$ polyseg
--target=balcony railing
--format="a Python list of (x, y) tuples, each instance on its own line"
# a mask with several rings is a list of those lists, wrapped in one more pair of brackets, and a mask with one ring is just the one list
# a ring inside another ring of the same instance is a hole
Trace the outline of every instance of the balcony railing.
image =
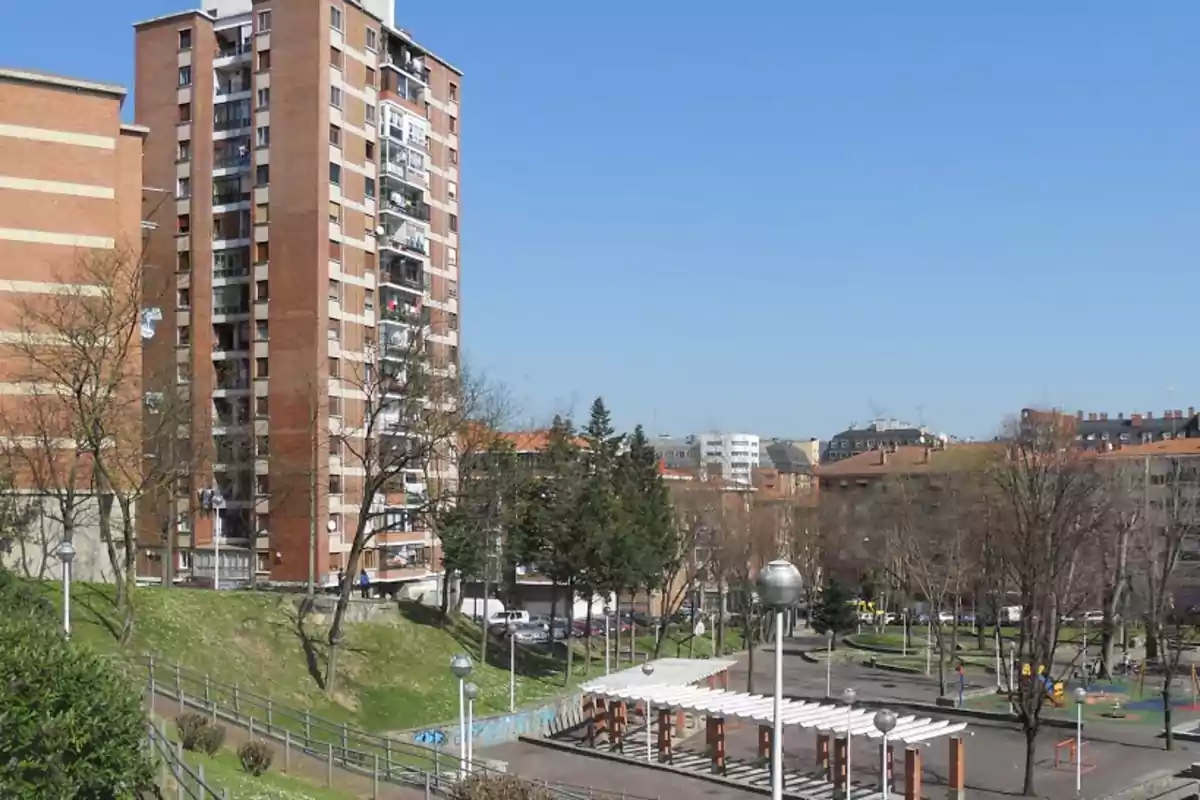
[(417, 169), (405, 163), (388, 160), (385, 163), (386, 173), (401, 180), (423, 186), (428, 186), (428, 172), (422, 169)]
[(430, 74), (430, 69), (422, 64), (412, 61), (407, 61), (401, 56), (389, 55), (385, 61), (385, 66), (391, 66), (403, 73), (427, 85)]
[[(419, 274), (414, 276), (391, 272), (384, 272), (381, 276), (381, 282), (415, 289), (419, 291), (423, 290), (423, 280)], [(407, 315), (411, 319), (413, 315)]]
[(253, 49), (252, 43), (248, 40), (233, 44), (223, 44), (219, 46), (216, 58), (222, 58), (250, 53)]
[(427, 204), (418, 202), (414, 203), (395, 203), (388, 201), (386, 209), (393, 212), (398, 213), (423, 222), (429, 222), (431, 218), (431, 207)]
[(214, 305), (213, 310), (214, 315), (248, 314), (250, 310), (248, 303), (240, 303), (231, 305)]
[(247, 265), (234, 265), (230, 266), (213, 267), (213, 278), (230, 278), (247, 277), (249, 274), (249, 269)]
[(250, 192), (245, 192), (238, 191), (234, 192), (226, 192), (214, 193), (213, 198), (213, 205), (223, 205), (246, 202), (250, 202)]
[(419, 317), (419, 312), (414, 308), (406, 306), (402, 306), (395, 309), (384, 309), (381, 313), (381, 318), (384, 321), (401, 322), (411, 322), (416, 321)]
[(238, 129), (248, 128), (252, 125), (250, 117), (235, 117), (231, 118), (214, 119), (213, 127), (215, 131), (224, 131)]
[(244, 153), (224, 154), (218, 155), (214, 160), (214, 168), (233, 168), (248, 167), (251, 163), (251, 156), (248, 151)]

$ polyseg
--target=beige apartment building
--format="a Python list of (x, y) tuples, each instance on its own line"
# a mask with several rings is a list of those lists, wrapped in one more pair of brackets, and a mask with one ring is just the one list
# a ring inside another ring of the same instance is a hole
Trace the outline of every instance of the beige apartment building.
[[(208, 0), (199, 8), (136, 24), (136, 120), (152, 129), (145, 148), (147, 181), (174, 189), (174, 201), (158, 214), (149, 250), (156, 261), (174, 265), (156, 290), (176, 299), (163, 325), (171, 330), (147, 346), (147, 364), (175, 364), (175, 383), (190, 390), (192, 473), (177, 489), (170, 526), (178, 544), (177, 575), (213, 576), (215, 515), (199, 506), (201, 490), (220, 491), (220, 580), (302, 583), (313, 569), (318, 583), (329, 587), (345, 565), (362, 497), (362, 473), (328, 432), (362, 423), (363, 397), (345, 377), (371, 347), (405, 334), (415, 319), (430, 332), (425, 350), (458, 364), (459, 110), (462, 74), (395, 25), (391, 0)], [(406, 515), (407, 492), (378, 498), (394, 522), (364, 554), (363, 565), (374, 583), (392, 587), (436, 584), (440, 552), (430, 531)], [(423, 490), (413, 475), (408, 492)]]
[[(37, 399), (54, 392), (13, 345), (44, 335), (46, 346), (55, 346), (52, 332), (39, 333), (26, 310), (41, 308), (55, 296), (97, 296), (103, 290), (93, 284), (102, 265), (120, 264), (136, 271), (142, 242), (142, 159), (145, 128), (121, 123), (121, 108), (127, 92), (122, 87), (14, 69), (0, 69), (0, 418), (0, 435), (5, 436), (4, 468), (12, 473), (20, 496), (39, 503), (40, 512), (24, 536), (0, 530), (0, 560), (33, 576), (61, 576), (61, 564), (53, 554), (61, 540), (63, 512), (54, 497), (67, 497), (70, 485), (82, 494), (69, 513), (74, 516), (75, 576), (85, 580), (109, 580), (112, 571), (100, 540), (87, 465), (76, 460), (65, 421), (47, 410), (47, 401)], [(131, 404), (140, 403), (140, 357), (134, 350), (123, 387)], [(52, 440), (61, 470), (30, 467)], [(62, 438), (50, 439), (51, 428), (62, 423)], [(79, 466), (69, 481), (68, 464)], [(39, 418), (32, 409), (40, 402), (43, 413)]]

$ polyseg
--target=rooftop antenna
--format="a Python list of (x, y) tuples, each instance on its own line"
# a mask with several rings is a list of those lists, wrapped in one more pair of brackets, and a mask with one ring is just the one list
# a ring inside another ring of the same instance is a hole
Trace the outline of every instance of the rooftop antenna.
[(924, 413), (924, 404), (917, 404), (918, 418), (918, 426), (923, 428), (925, 424)]

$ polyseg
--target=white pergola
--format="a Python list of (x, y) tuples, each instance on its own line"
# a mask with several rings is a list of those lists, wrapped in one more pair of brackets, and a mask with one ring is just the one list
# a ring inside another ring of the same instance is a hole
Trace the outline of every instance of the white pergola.
[[(768, 696), (682, 685), (670, 685), (653, 679), (659, 678), (656, 661), (656, 671), (644, 683), (630, 682), (623, 686), (604, 686), (604, 680), (594, 681), (581, 687), (583, 692), (609, 700), (630, 703), (645, 703), (649, 707), (696, 713), (718, 718), (748, 720), (763, 725), (774, 724), (773, 698)], [(851, 708), (842, 704), (784, 700), (781, 709), (782, 724), (880, 740), (883, 736), (874, 725), (875, 709)], [(890, 741), (914, 744), (960, 732), (967, 728), (967, 723), (956, 723), (915, 715), (897, 715), (895, 728), (887, 735)]]
[(638, 687), (663, 685), (683, 687), (706, 680), (735, 666), (738, 662), (731, 660), (713, 659), (661, 658), (651, 662), (654, 668), (652, 675), (646, 675), (640, 666), (631, 667), (587, 682), (580, 687), (581, 692), (602, 696), (605, 691), (631, 689)]

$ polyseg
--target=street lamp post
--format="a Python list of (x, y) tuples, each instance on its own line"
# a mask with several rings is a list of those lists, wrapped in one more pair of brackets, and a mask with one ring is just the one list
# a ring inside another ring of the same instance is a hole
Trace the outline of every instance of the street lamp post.
[(473, 666), (471, 659), (465, 654), (458, 654), (451, 659), (450, 666), (451, 672), (458, 681), (459, 685), (460, 763), (459, 776), (461, 780), (465, 776), (467, 769), (467, 741), (465, 680), (471, 673)]
[(852, 688), (848, 687), (842, 692), (842, 697), (847, 706), (847, 717), (846, 750), (845, 758), (846, 762), (846, 774), (845, 793), (844, 797), (849, 798), (851, 795), (851, 772), (852, 738), (851, 728), (853, 709), (853, 705), (856, 700), (856, 691)]
[(603, 608), (605, 621), (604, 632), (604, 649), (605, 675), (610, 674), (609, 629), (609, 618), (612, 611), (611, 607), (606, 604)]
[(874, 717), (874, 724), (876, 728), (882, 735), (881, 773), (882, 793), (882, 800), (888, 800), (890, 791), (890, 777), (888, 773), (888, 735), (895, 727), (897, 719), (894, 713), (885, 709), (877, 712)]
[(1081, 774), (1082, 746), (1082, 715), (1083, 707), (1086, 701), (1087, 693), (1085, 689), (1081, 687), (1077, 687), (1074, 692), (1074, 697), (1077, 704), (1077, 725), (1075, 755), (1075, 787), (1077, 797), (1081, 792)]
[(63, 565), (63, 627), (65, 638), (70, 639), (71, 633), (70, 592), (71, 586), (72, 564), (77, 552), (70, 538), (62, 540), (55, 552)]
[[(652, 763), (652, 732), (653, 710), (652, 705), (647, 699), (645, 707), (646, 731), (646, 755), (647, 763)], [(653, 673), (655, 668), (652, 662), (646, 661), (641, 668), (643, 673), (648, 679)]]
[(795, 605), (799, 598), (802, 588), (802, 579), (796, 567), (786, 560), (779, 559), (768, 563), (760, 571), (758, 577), (758, 588), (763, 605), (775, 610), (775, 638), (773, 720), (771, 769), (772, 773), (772, 800), (782, 800), (782, 750), (783, 728), (781, 719), (783, 662), (782, 640), (784, 610)]
[(510, 646), (510, 713), (515, 712), (515, 637), (518, 626), (514, 623), (510, 622), (507, 627), (507, 631), (509, 636)]
[(473, 772), (473, 704), (478, 695), (478, 687), (473, 683), (466, 683), (464, 687), (464, 692), (467, 702), (466, 735), (466, 751), (467, 769), (468, 773)]
[(827, 643), (827, 657), (826, 680), (826, 698), (831, 697), (831, 681), (832, 653), (834, 637), (834, 631), (830, 629), (826, 631)]

